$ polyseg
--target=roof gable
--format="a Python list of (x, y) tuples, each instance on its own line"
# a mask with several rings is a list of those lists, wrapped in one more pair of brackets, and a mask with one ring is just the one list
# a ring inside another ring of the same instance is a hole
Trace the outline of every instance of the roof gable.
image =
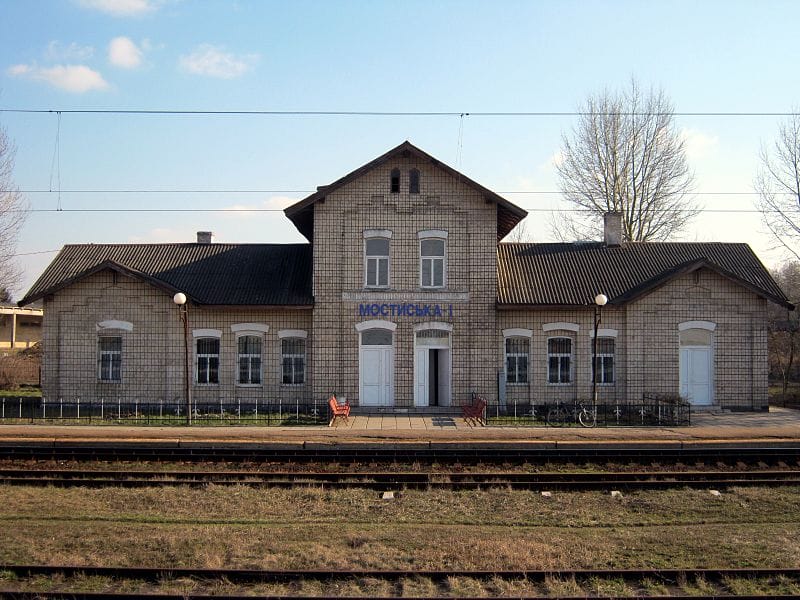
[(315, 203), (324, 199), (327, 195), (395, 158), (413, 156), (442, 170), (483, 195), (487, 201), (496, 203), (498, 208), (497, 229), (498, 241), (504, 237), (527, 215), (527, 211), (517, 206), (413, 145), (406, 141), (401, 144), (328, 185), (318, 187), (316, 192), (285, 209), (285, 214), (308, 240), (313, 242), (313, 208)]

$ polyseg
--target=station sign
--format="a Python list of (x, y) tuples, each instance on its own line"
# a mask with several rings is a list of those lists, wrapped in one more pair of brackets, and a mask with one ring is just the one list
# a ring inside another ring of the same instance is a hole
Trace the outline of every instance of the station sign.
[(379, 317), (439, 318), (443, 317), (452, 318), (453, 314), (453, 304), (447, 304), (392, 303), (363, 303), (358, 305), (359, 317)]

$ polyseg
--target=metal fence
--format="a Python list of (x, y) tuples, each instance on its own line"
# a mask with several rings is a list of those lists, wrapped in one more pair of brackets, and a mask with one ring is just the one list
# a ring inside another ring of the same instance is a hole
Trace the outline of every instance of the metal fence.
[(626, 426), (631, 427), (658, 426), (687, 426), (691, 424), (691, 412), (690, 405), (684, 402), (662, 401), (655, 398), (649, 398), (641, 402), (609, 404), (597, 404), (574, 402), (566, 403), (552, 402), (498, 405), (489, 405), (486, 410), (487, 423), (491, 426), (539, 426), (562, 427), (576, 426), (591, 427), (597, 426), (606, 427)]
[[(0, 398), (0, 424), (34, 423), (71, 424), (117, 424), (167, 426), (187, 424), (186, 403), (148, 402), (115, 400), (83, 401), (79, 399), (71, 401), (61, 399), (52, 401), (37, 397)], [(263, 426), (326, 425), (330, 418), (327, 403), (250, 400), (230, 402), (194, 402), (191, 420), (193, 424), (208, 426), (258, 425)]]

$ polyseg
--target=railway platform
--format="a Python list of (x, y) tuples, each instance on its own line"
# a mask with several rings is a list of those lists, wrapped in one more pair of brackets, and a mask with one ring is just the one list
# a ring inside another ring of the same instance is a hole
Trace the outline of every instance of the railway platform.
[(478, 426), (459, 417), (443, 415), (418, 416), (404, 414), (351, 416), (346, 422), (338, 418), (334, 427), (319, 426), (309, 427), (202, 426), (185, 427), (18, 424), (0, 424), (0, 443), (39, 444), (84, 443), (142, 443), (189, 445), (193, 444), (270, 445), (341, 445), (432, 444), (465, 445), (520, 443), (552, 447), (623, 446), (627, 447), (703, 445), (747, 445), (760, 446), (790, 444), (800, 444), (800, 411), (774, 407), (767, 413), (700, 412), (692, 415), (692, 425), (677, 427), (540, 427)]

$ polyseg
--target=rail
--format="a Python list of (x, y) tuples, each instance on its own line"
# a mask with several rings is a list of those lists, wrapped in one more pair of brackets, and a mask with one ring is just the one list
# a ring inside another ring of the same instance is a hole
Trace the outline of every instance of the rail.
[[(425, 598), (456, 598), (450, 584), (457, 579), (471, 579), (491, 587), (490, 582), (498, 580), (524, 582), (531, 594), (514, 596), (528, 599), (554, 597), (542, 593), (549, 582), (569, 581), (585, 590), (578, 596), (558, 596), (562, 598), (587, 598), (587, 592), (600, 581), (622, 581), (637, 587), (656, 584), (667, 590), (669, 595), (637, 595), (638, 598), (712, 598), (734, 595), (738, 598), (788, 598), (797, 596), (790, 594), (775, 594), (755, 596), (730, 593), (737, 581), (759, 581), (777, 586), (796, 585), (800, 578), (800, 568), (707, 568), (619, 569), (485, 570), (331, 570), (325, 569), (303, 570), (204, 569), (174, 567), (162, 568), (43, 565), (10, 565), (0, 565), (0, 572), (15, 575), (15, 589), (0, 590), (3, 598), (132, 598), (130, 591), (123, 594), (110, 591), (96, 593), (73, 590), (54, 592), (28, 592), (18, 589), (24, 586), (26, 578), (60, 576), (63, 587), (80, 587), (82, 577), (104, 577), (113, 580), (116, 586), (128, 581), (149, 584), (179, 580), (196, 582), (199, 586), (213, 589), (213, 584), (223, 582), (227, 585), (268, 584), (289, 584), (307, 581), (338, 584), (368, 580), (391, 582), (402, 593), (402, 583), (411, 578), (429, 580), (437, 591)], [(135, 597), (166, 598), (210, 598), (210, 594), (183, 592), (179, 594), (162, 594), (151, 589)], [(714, 594), (687, 593), (686, 586), (698, 581), (715, 588)], [(213, 598), (243, 598), (244, 594), (226, 595), (215, 588)], [(488, 593), (483, 598), (499, 597)], [(606, 598), (619, 597), (605, 594)]]
[(119, 487), (130, 488), (176, 486), (201, 487), (210, 485), (282, 488), (319, 487), (331, 489), (408, 490), (476, 490), (494, 488), (521, 490), (546, 490), (561, 491), (621, 489), (640, 490), (683, 488), (723, 488), (749, 486), (800, 486), (800, 470), (712, 471), (550, 472), (529, 473), (511, 472), (340, 472), (331, 473), (309, 472), (207, 471), (177, 471), (37, 469), (0, 469), (0, 484), (20, 486), (86, 487), (91, 488)]
[(485, 444), (427, 442), (423, 443), (374, 445), (370, 444), (318, 444), (302, 442), (291, 444), (216, 444), (212, 442), (100, 442), (43, 440), (39, 442), (21, 441), (0, 441), (0, 459), (16, 460), (101, 461), (147, 461), (197, 463), (205, 462), (310, 464), (319, 462), (344, 464), (357, 463), (396, 464), (431, 463), (468, 465), (573, 463), (578, 464), (673, 464), (679, 462), (687, 465), (725, 463), (733, 465), (740, 463), (752, 465), (796, 465), (800, 460), (800, 442), (787, 445), (769, 443), (745, 446), (690, 444), (681, 442), (647, 445), (588, 444), (582, 447), (570, 442), (554, 442), (541, 445), (530, 445), (514, 442)]

